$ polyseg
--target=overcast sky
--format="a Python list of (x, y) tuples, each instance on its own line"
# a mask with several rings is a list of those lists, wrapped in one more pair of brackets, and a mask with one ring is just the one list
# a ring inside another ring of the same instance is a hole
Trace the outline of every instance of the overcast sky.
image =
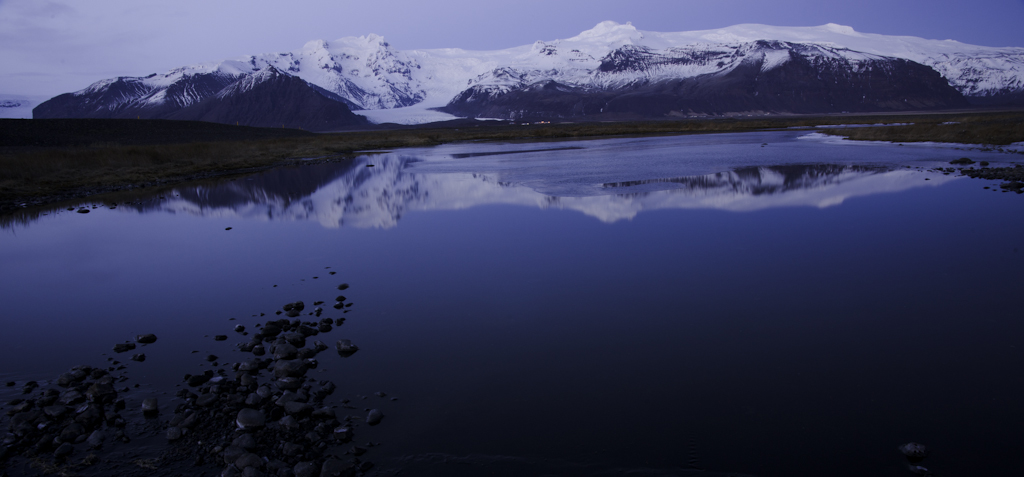
[(1024, 0), (866, 0), (837, 2), (830, 0), (463, 0), (293, 0), (289, 2), (262, 0), (178, 0), (157, 2), (145, 0), (0, 0), (0, 95), (53, 95), (80, 89), (97, 80), (120, 75), (141, 76), (199, 62), (221, 60), (246, 55), (298, 49), (309, 40), (380, 34), (397, 50), (454, 47), (483, 50), (498, 49), (573, 36), (605, 20), (633, 23), (638, 29), (652, 31), (680, 31), (710, 29), (741, 23), (759, 23), (782, 26), (814, 26), (831, 22), (847, 25), (861, 32), (955, 40), (978, 45), (1024, 47)]

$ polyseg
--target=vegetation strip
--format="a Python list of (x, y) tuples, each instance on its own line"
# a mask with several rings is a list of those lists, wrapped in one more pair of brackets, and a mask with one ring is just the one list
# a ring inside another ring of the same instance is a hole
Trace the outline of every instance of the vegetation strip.
[(428, 147), (447, 143), (475, 141), (535, 141), (560, 139), (740, 132), (799, 127), (813, 128), (826, 125), (893, 123), (910, 125), (854, 128), (820, 129), (825, 133), (860, 140), (956, 142), (970, 144), (1006, 145), (1024, 141), (1024, 112), (966, 113), (729, 118), (673, 121), (599, 122), (544, 124), (518, 124), (502, 122), (456, 121), (437, 128), (421, 127), (314, 134), (299, 130), (236, 127), (210, 123), (136, 120), (1, 120), (0, 127), (0, 213), (9, 213), (20, 208), (141, 187), (170, 184), (219, 175), (253, 172), (282, 165), (305, 162), (303, 158), (332, 158), (337, 161), (356, 152), (411, 147)]

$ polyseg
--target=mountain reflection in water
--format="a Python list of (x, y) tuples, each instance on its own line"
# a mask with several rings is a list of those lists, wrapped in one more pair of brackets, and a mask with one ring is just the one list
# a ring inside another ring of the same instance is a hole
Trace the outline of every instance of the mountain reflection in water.
[(538, 184), (503, 181), (501, 172), (427, 172), (409, 166), (418, 162), (416, 158), (397, 155), (363, 156), (344, 164), (322, 164), (276, 169), (252, 176), (219, 183), (178, 188), (163, 201), (125, 206), (143, 212), (161, 211), (179, 214), (276, 220), (314, 220), (326, 227), (388, 228), (395, 226), (406, 212), (421, 210), (457, 210), (485, 204), (509, 204), (575, 210), (605, 222), (631, 219), (643, 211), (663, 209), (714, 209), (744, 211), (786, 206), (826, 207), (842, 203), (847, 198), (939, 184), (954, 178), (939, 176), (923, 181), (921, 172), (886, 166), (838, 165), (825, 164), (741, 167), (728, 171), (696, 176), (656, 178), (594, 184), (586, 196), (559, 196), (537, 192)]

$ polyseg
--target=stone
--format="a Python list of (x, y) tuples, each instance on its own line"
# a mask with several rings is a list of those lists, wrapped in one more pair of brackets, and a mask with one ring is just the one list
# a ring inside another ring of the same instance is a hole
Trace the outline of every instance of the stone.
[(300, 426), (298, 422), (295, 418), (290, 415), (285, 415), (287, 416), (282, 417), (278, 422), (281, 427), (290, 431), (298, 430)]
[(333, 431), (334, 438), (339, 441), (344, 442), (350, 441), (353, 435), (352, 431), (349, 427), (345, 426), (338, 426)]
[(251, 351), (254, 355), (259, 356), (263, 356), (266, 352), (265, 347), (261, 344), (254, 346)]
[(137, 354), (133, 354), (131, 358), (130, 359), (137, 362), (144, 362), (147, 356), (143, 353), (139, 353)]
[(380, 410), (376, 409), (371, 409), (366, 418), (366, 423), (372, 426), (379, 424), (384, 416)]
[(60, 394), (58, 402), (65, 405), (71, 405), (83, 402), (86, 400), (86, 396), (74, 389), (70, 389)]
[(910, 442), (899, 446), (898, 449), (912, 462), (918, 462), (926, 457), (929, 452), (925, 445), (914, 442)]
[(341, 339), (336, 342), (336, 348), (339, 354), (343, 357), (347, 357), (352, 355), (357, 352), (359, 348), (351, 343), (351, 341), (346, 339)]
[(245, 453), (235, 461), (235, 466), (238, 468), (243, 469), (251, 467), (252, 468), (259, 469), (264, 466), (264, 461), (257, 455), (253, 453)]
[(305, 347), (306, 335), (298, 332), (293, 332), (284, 334), (283, 336), (288, 342), (288, 343), (297, 348)]
[(233, 330), (240, 333), (245, 331), (245, 326), (241, 325), (236, 325)]
[(169, 427), (166, 431), (166, 439), (169, 441), (175, 441), (181, 438), (183, 435), (182, 429), (178, 427)]
[(317, 477), (317, 467), (315, 463), (311, 462), (299, 462), (294, 466), (292, 470), (295, 477)]
[(294, 390), (299, 389), (302, 385), (302, 378), (287, 377), (285, 378), (281, 378), (276, 381), (277, 387), (282, 390)]
[(304, 362), (297, 359), (291, 360), (280, 360), (275, 364), (274, 371), (275, 376), (279, 378), (290, 377), (300, 377), (305, 375), (307, 368), (307, 364)]
[(92, 448), (100, 448), (103, 444), (106, 437), (104, 433), (100, 430), (96, 430), (90, 434), (86, 441), (87, 444)]
[(215, 335), (214, 338), (215, 341), (226, 341), (228, 337), (225, 335)]
[(58, 459), (63, 459), (69, 455), (73, 452), (74, 448), (69, 442), (65, 442), (56, 449), (54, 453), (54, 457)]
[(86, 431), (83, 425), (76, 422), (68, 425), (61, 432), (59, 437), (61, 441), (66, 442), (72, 442), (76, 440), (79, 436), (83, 435)]
[(349, 286), (347, 283), (343, 283), (336, 288), (339, 290), (345, 290), (349, 288)]
[(246, 433), (237, 437), (232, 441), (232, 445), (239, 447), (243, 449), (250, 450), (256, 448), (257, 444), (252, 434)]
[(158, 405), (158, 400), (155, 398), (147, 398), (143, 400), (142, 406), (142, 410), (145, 415), (154, 415), (159, 412)]
[(299, 417), (304, 417), (309, 415), (313, 413), (313, 408), (310, 404), (293, 401), (294, 402), (285, 403), (284, 408), (287, 414)]
[(263, 413), (259, 410), (246, 408), (239, 411), (236, 419), (236, 423), (239, 428), (245, 430), (262, 428), (266, 423), (266, 419)]
[(294, 346), (290, 344), (286, 343), (281, 343), (283, 344), (278, 344), (273, 348), (275, 360), (282, 360), (293, 359), (297, 357), (298, 349)]
[(241, 457), (247, 453), (244, 449), (236, 446), (229, 446), (223, 450), (223, 459), (226, 464), (233, 464)]
[(136, 336), (136, 342), (144, 344), (148, 344), (156, 342), (157, 338), (155, 334), (143, 334)]
[(330, 458), (325, 460), (321, 468), (320, 477), (340, 477), (355, 476), (356, 468), (353, 463), (334, 458)]
[(212, 393), (201, 394), (196, 400), (196, 405), (202, 407), (208, 407), (216, 403), (218, 399), (218, 395), (211, 392)]

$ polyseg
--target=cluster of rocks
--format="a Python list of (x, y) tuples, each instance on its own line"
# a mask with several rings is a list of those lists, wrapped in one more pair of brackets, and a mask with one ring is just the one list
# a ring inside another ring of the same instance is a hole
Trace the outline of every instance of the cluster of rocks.
[[(30, 457), (44, 457), (50, 454), (56, 462), (63, 463), (79, 449), (97, 449), (109, 441), (130, 442), (124, 431), (127, 422), (121, 414), (127, 406), (115, 386), (125, 378), (117, 378), (106, 369), (84, 365), (75, 367), (58, 377), (54, 386), (43, 389), (34, 382), (28, 382), (22, 390), (28, 397), (14, 399), (8, 403), (9, 432), (4, 438), (0, 453), (0, 461), (15, 455)], [(125, 387), (120, 392), (127, 392), (129, 388)]]
[[(250, 358), (199, 374), (185, 376), (186, 387), (176, 394), (183, 400), (167, 423), (166, 438), (182, 451), (181, 455), (196, 456), (194, 464), (224, 464), (221, 475), (298, 477), (356, 475), (372, 468), (373, 464), (360, 458), (372, 445), (359, 446), (351, 444), (355, 428), (362, 424), (377, 425), (384, 416), (378, 409), (364, 409), (365, 414), (341, 416), (324, 401), (336, 391), (336, 384), (325, 380), (317, 381), (307, 376), (308, 371), (318, 368), (317, 354), (330, 349), (319, 337), (343, 323), (343, 319), (322, 318), (316, 321), (278, 319), (255, 325), (256, 332), (250, 335), (250, 340), (238, 344), (239, 350), (253, 354)], [(347, 357), (359, 349), (348, 340), (339, 340), (335, 346), (340, 356)], [(286, 304), (280, 312), (294, 317), (306, 309), (302, 301)], [(356, 410), (347, 400), (341, 400), (343, 409)], [(319, 316), (323, 309), (318, 308), (306, 315)], [(247, 334), (241, 326), (236, 331)]]
[[(126, 419), (146, 416), (149, 431), (163, 433), (170, 446), (163, 456), (164, 462), (221, 467), (221, 476), (327, 477), (360, 475), (374, 466), (363, 455), (377, 444), (355, 445), (352, 440), (359, 425), (378, 425), (385, 415), (378, 409), (358, 409), (345, 398), (334, 404), (326, 402), (338, 387), (328, 380), (317, 381), (307, 374), (318, 367), (317, 355), (331, 348), (323, 340), (325, 335), (344, 323), (344, 318), (321, 318), (323, 301), (314, 302), (314, 309), (307, 312), (303, 301), (286, 304), (277, 314), (288, 314), (289, 319), (270, 320), (247, 329), (243, 324), (234, 326), (235, 333), (248, 338), (236, 347), (249, 356), (238, 362), (218, 362), (218, 356), (210, 355), (205, 358), (214, 368), (201, 373), (184, 375), (184, 385), (176, 394), (182, 401), (169, 416), (161, 416), (157, 398), (144, 399), (140, 409), (125, 412), (126, 404), (116, 385), (128, 378), (110, 374), (126, 368), (114, 359), (108, 369), (79, 365), (57, 379), (54, 387), (42, 390), (36, 382), (28, 382), (21, 392), (32, 396), (9, 401), (10, 431), (0, 449), (0, 463), (13, 456), (44, 457), (59, 465), (70, 465), (70, 457), (81, 449), (95, 449), (118, 442), (131, 442), (125, 433)], [(155, 341), (157, 336), (147, 334), (114, 346), (116, 353), (125, 353)], [(359, 350), (350, 340), (340, 339), (333, 345), (340, 357), (347, 358)], [(81, 464), (92, 465), (100, 459), (93, 452), (81, 459)], [(343, 295), (336, 298), (339, 309), (352, 307)], [(130, 358), (137, 362), (145, 361), (145, 354), (137, 353)], [(339, 408), (354, 414), (342, 415), (335, 410)], [(227, 335), (216, 335), (218, 341)]]
[[(1005, 181), (1000, 184), (999, 188), (1006, 192), (1015, 192), (1019, 194), (1024, 194), (1024, 165), (1017, 164), (1012, 167), (986, 167), (990, 164), (986, 161), (980, 161), (980, 168), (969, 167), (956, 169), (952, 168), (937, 168), (936, 170), (946, 175), (959, 171), (962, 175), (977, 179), (992, 180), (998, 180)], [(976, 163), (968, 158), (961, 158), (950, 162), (950, 164), (959, 165), (968, 165)]]

